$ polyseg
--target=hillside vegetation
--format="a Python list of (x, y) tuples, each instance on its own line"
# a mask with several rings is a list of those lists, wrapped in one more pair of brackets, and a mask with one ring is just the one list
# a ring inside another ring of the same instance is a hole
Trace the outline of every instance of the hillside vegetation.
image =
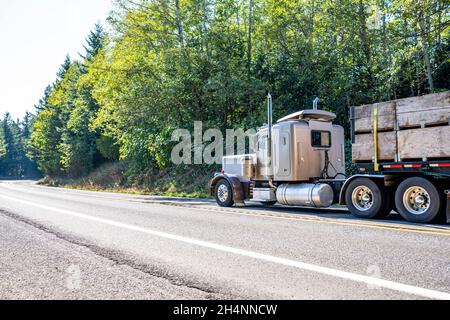
[[(441, 0), (137, 0), (119, 0), (108, 20), (108, 26), (96, 26), (87, 39), (84, 53), (77, 59), (66, 58), (53, 83), (46, 89), (33, 117), (30, 135), (24, 137), (28, 157), (36, 163), (40, 171), (52, 181), (94, 188), (134, 188), (150, 192), (181, 192), (196, 193), (205, 191), (207, 178), (217, 167), (185, 165), (173, 166), (170, 157), (172, 148), (171, 133), (177, 128), (193, 129), (194, 121), (203, 121), (203, 128), (218, 128), (224, 132), (228, 128), (255, 128), (265, 123), (265, 97), (268, 90), (274, 95), (275, 116), (279, 117), (311, 106), (314, 95), (321, 98), (320, 107), (337, 113), (340, 124), (348, 128), (348, 106), (413, 96), (450, 89), (450, 14), (448, 1)], [(3, 162), (6, 153), (2, 147), (0, 153)], [(118, 178), (111, 180), (108, 174)]]

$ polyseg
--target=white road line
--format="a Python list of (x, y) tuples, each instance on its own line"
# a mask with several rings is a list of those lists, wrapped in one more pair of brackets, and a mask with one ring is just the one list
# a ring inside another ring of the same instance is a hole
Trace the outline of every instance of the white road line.
[(142, 233), (176, 241), (225, 252), (291, 267), (343, 279), (367, 284), (372, 286), (379, 287), (414, 295), (432, 299), (446, 300), (450, 300), (450, 293), (442, 292), (423, 288), (358, 274), (343, 271), (287, 259), (245, 250), (195, 239), (158, 231), (123, 223), (79, 213), (70, 210), (60, 209), (12, 197), (6, 196), (0, 194), (0, 198), (30, 206), (59, 213), (112, 226)]
[[(21, 192), (38, 195), (41, 195), (46, 192), (49, 191), (53, 192), (52, 197), (63, 198), (68, 195), (73, 196), (86, 196), (89, 198), (103, 199), (110, 200), (123, 200), (125, 201), (137, 198), (132, 195), (125, 194), (101, 193), (101, 195), (95, 194), (94, 195), (95, 191), (90, 191), (70, 189), (56, 188), (51, 187), (29, 186), (27, 184), (28, 189), (26, 189), (21, 186), (19, 188), (17, 184), (9, 184), (1, 183), (0, 187), (8, 190)], [(29, 190), (33, 188), (35, 190)], [(44, 188), (48, 188), (47, 190)]]

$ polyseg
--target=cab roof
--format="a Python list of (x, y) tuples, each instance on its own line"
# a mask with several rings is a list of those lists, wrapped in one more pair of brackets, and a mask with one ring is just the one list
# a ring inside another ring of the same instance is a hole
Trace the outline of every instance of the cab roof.
[(330, 122), (336, 119), (336, 114), (329, 112), (321, 110), (315, 110), (309, 109), (311, 110), (305, 110), (294, 113), (283, 118), (277, 121), (277, 123), (285, 122), (290, 121), (302, 121), (314, 120)]

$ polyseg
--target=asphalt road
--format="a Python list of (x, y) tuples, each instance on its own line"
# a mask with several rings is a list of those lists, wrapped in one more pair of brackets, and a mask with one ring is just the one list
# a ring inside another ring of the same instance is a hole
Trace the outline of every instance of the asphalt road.
[(244, 208), (222, 209), (209, 200), (193, 200), (69, 190), (36, 186), (29, 182), (5, 181), (0, 183), (0, 299), (450, 299), (450, 226), (411, 225), (394, 216), (384, 221), (360, 221), (341, 211), (317, 211), (294, 208), (265, 208), (255, 205)]

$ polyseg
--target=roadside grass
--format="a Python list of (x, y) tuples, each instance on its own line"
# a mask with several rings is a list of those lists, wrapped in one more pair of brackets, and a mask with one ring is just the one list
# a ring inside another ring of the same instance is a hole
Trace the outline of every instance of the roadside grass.
[(48, 186), (59, 187), (71, 189), (130, 194), (188, 198), (210, 198), (208, 187), (209, 182), (218, 168), (188, 167), (169, 168), (161, 171), (152, 171), (136, 174), (131, 174), (127, 172), (126, 164), (120, 163), (108, 163), (100, 167), (85, 177), (72, 179), (65, 177), (46, 177), (37, 184)]

